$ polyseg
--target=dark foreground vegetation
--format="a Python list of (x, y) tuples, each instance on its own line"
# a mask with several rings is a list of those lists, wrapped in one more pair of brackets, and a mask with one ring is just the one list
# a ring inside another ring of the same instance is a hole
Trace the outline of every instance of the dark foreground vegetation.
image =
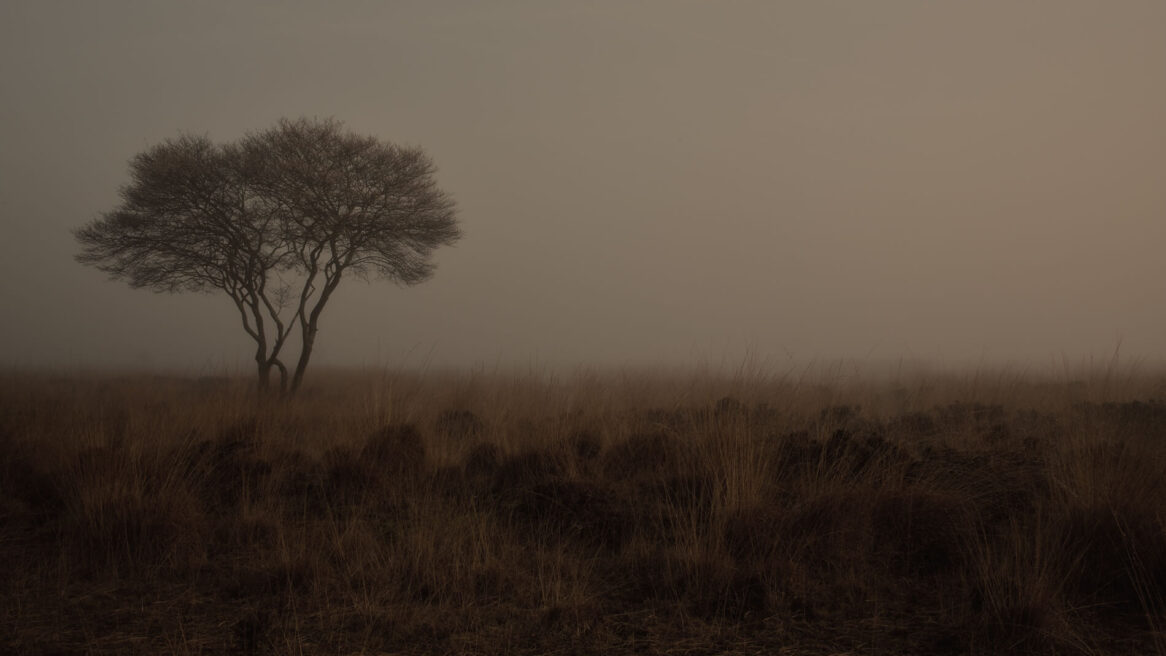
[(1166, 654), (1166, 408), (1159, 379), (1047, 384), (1005, 377), (952, 378), (899, 384), (821, 385), (799, 381), (611, 376), (556, 382), (552, 378), (336, 376), (290, 402), (257, 400), (244, 382), (11, 375), (0, 380), (0, 651), (14, 654), (230, 653), (699, 654)]

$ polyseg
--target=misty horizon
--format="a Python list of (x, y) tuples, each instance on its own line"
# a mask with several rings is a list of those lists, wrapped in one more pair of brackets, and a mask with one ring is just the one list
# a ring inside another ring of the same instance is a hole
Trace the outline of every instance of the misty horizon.
[(1159, 369), (1166, 347), (1166, 135), (1166, 6), (1151, 2), (1057, 4), (1055, 11), (997, 2), (958, 7), (914, 3), (747, 5), (728, 9), (700, 3), (548, 5), (516, 2), (485, 6), (417, 3), (323, 7), (81, 5), (67, 8), (15, 1), (0, 9), (5, 94), (0, 161), (0, 262), (6, 318), (0, 331), (0, 365), (23, 368), (153, 370), (205, 375), (249, 372), (248, 343), (230, 301), (216, 294), (157, 294), (131, 289), (77, 263), (72, 230), (115, 206), (133, 155), (179, 134), (206, 135), (220, 144), (270, 126), (282, 117), (334, 117), (355, 133), (422, 148), (437, 164), (437, 182), (456, 199), (464, 239), (436, 252), (434, 279), (413, 287), (346, 279), (323, 317), (314, 366), (434, 368), (738, 367), (745, 363), (781, 370), (820, 362), (882, 370), (904, 362), (920, 367), (1003, 366), (1066, 371), (1119, 359)]

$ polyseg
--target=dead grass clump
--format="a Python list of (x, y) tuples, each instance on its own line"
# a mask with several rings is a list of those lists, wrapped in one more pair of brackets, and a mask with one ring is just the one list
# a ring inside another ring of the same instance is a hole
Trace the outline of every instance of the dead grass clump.
[(279, 499), (276, 507), (284, 510), (291, 515), (318, 514), (326, 505), (324, 501), (323, 481), (326, 475), (325, 467), (316, 459), (299, 450), (279, 453), (273, 460), (273, 475), (269, 484), (270, 488)]
[(446, 410), (440, 413), (435, 422), (434, 426), (436, 434), (447, 439), (458, 440), (469, 440), (479, 438), (485, 430), (485, 423), (475, 414), (471, 410), (461, 409), (457, 410)]
[(847, 423), (861, 418), (861, 406), (855, 405), (842, 404), (838, 405), (829, 406), (820, 410), (818, 419), (820, 423), (838, 425)]
[(784, 475), (803, 474), (818, 469), (821, 463), (822, 449), (822, 442), (810, 438), (808, 431), (802, 430), (784, 434), (771, 439), (770, 442), (775, 453), (775, 463), (778, 473)]
[(960, 497), (922, 490), (904, 490), (880, 494), (873, 501), (870, 518), (872, 548), (877, 561), (898, 575), (919, 577), (954, 576), (964, 567), (967, 546), (974, 536), (976, 523), (975, 511)]
[(1007, 415), (1004, 406), (997, 404), (990, 404), (957, 402), (941, 406), (935, 409), (940, 422), (950, 427), (955, 426), (979, 426), (997, 424), (1005, 420)]
[(21, 517), (40, 524), (59, 515), (66, 504), (62, 489), (68, 483), (42, 463), (42, 459), (27, 446), (21, 448), (10, 446), (0, 458), (0, 498), (4, 499), (3, 511), (5, 520), (10, 521)]
[(249, 423), (241, 427), (233, 427), (224, 432), (217, 440), (198, 442), (186, 452), (181, 448), (175, 456), (185, 461), (200, 496), (212, 512), (234, 508), (244, 499), (253, 500), (259, 496), (262, 485), (272, 471), (271, 464), (259, 456), (259, 442), (254, 436), (254, 424)]
[(564, 463), (554, 454), (545, 450), (528, 450), (504, 460), (497, 468), (492, 477), (491, 484), (491, 493), (497, 497), (505, 497), (515, 492), (520, 493), (537, 485), (557, 480), (565, 474)]
[(577, 544), (585, 547), (617, 550), (631, 537), (634, 522), (626, 500), (619, 498), (603, 487), (589, 483), (565, 480), (550, 480), (533, 484), (529, 488), (513, 489), (504, 501), (504, 508), (509, 520), (518, 528), (536, 539)]
[(1073, 613), (1066, 587), (1070, 573), (1077, 567), (1077, 556), (1056, 527), (1056, 519), (1048, 514), (1014, 519), (1007, 530), (995, 534), (979, 534), (969, 545), (969, 563), (967, 571), (970, 600), (967, 622), (973, 633), (971, 638), (981, 650), (1005, 653), (1079, 653), (1084, 642)]
[(474, 480), (483, 480), (491, 478), (498, 471), (501, 461), (501, 454), (499, 449), (494, 443), (481, 443), (472, 448), (466, 456), (463, 465), (465, 475)]
[(230, 571), (222, 573), (217, 581), (218, 587), (215, 593), (227, 600), (245, 600), (268, 599), (274, 596), (292, 595), (310, 592), (316, 587), (318, 567), (306, 557), (296, 555), (263, 553), (268, 557), (263, 560), (245, 559)]
[(206, 548), (217, 556), (241, 552), (255, 553), (272, 550), (276, 546), (281, 535), (281, 529), (278, 518), (262, 513), (248, 512), (248, 513), (211, 518), (213, 528)]
[(658, 548), (628, 555), (618, 562), (610, 575), (615, 583), (612, 594), (622, 600), (640, 605), (656, 606), (706, 621), (727, 620), (735, 622), (763, 617), (773, 609), (769, 586), (756, 571), (740, 567), (724, 554), (691, 552)]
[(1040, 458), (1021, 453), (1003, 451), (983, 453), (968, 453), (945, 447), (926, 451), (921, 462), (910, 470), (910, 479), (917, 484), (964, 500), (977, 510), (977, 521), (993, 530), (1007, 528), (1009, 520), (1030, 515), (1049, 498), (1051, 490), (1047, 465)]
[(1013, 413), (1007, 424), (1009, 430), (1022, 449), (1032, 452), (1037, 452), (1053, 446), (1057, 440), (1063, 438), (1066, 431), (1062, 422), (1056, 416), (1030, 409), (1025, 409)]
[(888, 434), (898, 436), (903, 439), (914, 440), (933, 437), (939, 433), (940, 429), (935, 419), (931, 414), (923, 412), (913, 412), (893, 417), (886, 422), (886, 430)]
[(645, 502), (654, 500), (668, 509), (690, 512), (701, 510), (710, 511), (722, 487), (721, 483), (707, 471), (699, 471), (692, 473), (684, 473), (645, 480), (635, 487), (637, 499)]
[(829, 439), (822, 445), (821, 456), (826, 466), (834, 471), (854, 476), (869, 472), (876, 476), (880, 475), (885, 469), (909, 463), (912, 459), (907, 453), (878, 434), (870, 433), (858, 433), (843, 429), (839, 429), (834, 431)]
[(220, 447), (226, 450), (241, 450), (252, 449), (258, 444), (260, 435), (259, 423), (257, 417), (249, 417), (232, 423), (221, 429), (217, 437), (217, 442)]
[(902, 470), (911, 464), (914, 460), (906, 450), (886, 439), (880, 433), (867, 431), (857, 432), (841, 428), (833, 431), (829, 439), (822, 441), (812, 439), (805, 430), (788, 433), (774, 440), (776, 446), (774, 455), (776, 470), (783, 476), (803, 476), (811, 474), (851, 478), (866, 474), (877, 478)]
[(725, 519), (723, 532), (724, 544), (727, 553), (738, 562), (750, 564), (755, 567), (765, 567), (779, 559), (779, 549), (789, 545), (788, 536), (781, 529), (783, 521), (783, 511), (773, 505), (740, 510)]
[(180, 488), (171, 488), (153, 494), (119, 486), (114, 488), (85, 490), (70, 502), (70, 507), (62, 517), (60, 527), (62, 542), (67, 548), (69, 561), (78, 571), (91, 576), (101, 574), (130, 575), (154, 572), (161, 568), (183, 571), (204, 558), (206, 541), (209, 533), (207, 519), (194, 495)]
[(1064, 540), (1079, 556), (1079, 561), (1068, 577), (1072, 592), (1086, 603), (1110, 606), (1133, 615), (1166, 611), (1162, 604), (1166, 597), (1166, 532), (1160, 516), (1145, 509), (1108, 507), (1072, 508), (1063, 521)]
[(734, 397), (726, 396), (719, 399), (713, 406), (713, 414), (718, 417), (728, 417), (745, 414), (749, 407)]
[(1127, 436), (1136, 436), (1156, 438), (1166, 437), (1166, 401), (1155, 399), (1147, 401), (1137, 400), (1124, 402), (1080, 403), (1073, 406), (1075, 411), (1087, 420), (1111, 427), (1119, 434)]
[(163, 568), (180, 569), (188, 567), (203, 557), (208, 525), (199, 488), (184, 469), (158, 451), (151, 454), (135, 454), (121, 441), (81, 450), (55, 474), (57, 491), (63, 503), (56, 522), (68, 562), (86, 575), (111, 572), (138, 574)]
[(635, 434), (623, 441), (612, 446), (603, 456), (602, 468), (605, 476), (612, 480), (623, 480), (643, 476), (659, 476), (666, 473), (675, 473), (683, 464), (688, 454), (680, 440), (666, 433), (657, 432)]
[(367, 440), (360, 454), (361, 460), (380, 473), (387, 476), (416, 476), (424, 472), (427, 464), (425, 444), (420, 434), (412, 424), (396, 424), (384, 427), (373, 433)]
[(322, 455), (321, 462), (323, 476), (320, 482), (323, 504), (332, 509), (347, 509), (361, 505), (371, 496), (376, 494), (380, 483), (388, 477), (399, 476), (402, 469), (407, 469), (408, 465), (390, 457), (388, 461), (395, 465), (383, 469), (385, 454), (398, 445), (394, 444), (378, 453), (378, 457), (365, 458), (367, 447), (359, 453), (352, 449), (340, 446), (331, 448)]
[(690, 408), (653, 408), (640, 412), (633, 413), (634, 417), (655, 430), (682, 431), (691, 426), (695, 420), (701, 413)]
[(590, 462), (598, 458), (602, 451), (603, 445), (599, 437), (592, 432), (584, 430), (575, 432), (568, 438), (568, 442), (571, 452), (577, 460), (584, 462)]
[(255, 654), (269, 647), (272, 630), (272, 615), (270, 609), (264, 608), (251, 608), (246, 610), (231, 628), (232, 640), (232, 649), (243, 654)]
[(609, 585), (605, 595), (622, 604), (637, 605), (641, 606), (658, 602), (663, 599), (676, 597), (676, 581), (679, 576), (679, 564), (672, 550), (659, 545), (650, 545), (639, 544), (640, 549), (628, 549), (619, 557), (603, 563), (604, 568), (603, 575)]
[(834, 570), (840, 563), (861, 562), (865, 547), (872, 499), (868, 490), (838, 488), (834, 490), (824, 490), (804, 499), (779, 515), (781, 521), (772, 528), (774, 540), (780, 540), (784, 548), (799, 565), (818, 572)]
[(721, 618), (735, 621), (760, 618), (771, 610), (769, 587), (758, 573), (738, 568), (730, 559), (703, 559), (698, 561), (685, 564), (684, 572), (678, 582), (687, 611), (697, 617), (711, 620)]

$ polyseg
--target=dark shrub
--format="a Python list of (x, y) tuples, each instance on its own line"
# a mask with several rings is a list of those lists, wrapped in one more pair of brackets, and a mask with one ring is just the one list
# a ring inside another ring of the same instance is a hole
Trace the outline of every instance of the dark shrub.
[(461, 439), (473, 439), (478, 437), (484, 432), (485, 426), (481, 419), (471, 411), (464, 409), (443, 411), (436, 420), (434, 427), (437, 434), (443, 437), (456, 440)]
[(1152, 400), (1146, 401), (1091, 403), (1078, 403), (1073, 406), (1075, 411), (1085, 419), (1112, 426), (1125, 435), (1133, 435), (1151, 437), (1166, 437), (1166, 401)]
[(782, 518), (780, 511), (772, 507), (765, 507), (739, 511), (728, 518), (725, 524), (724, 541), (727, 551), (735, 560), (747, 563), (760, 564), (768, 563), (775, 554), (775, 550), (781, 543), (780, 527)]
[(889, 435), (902, 437), (908, 439), (917, 438), (932, 437), (938, 434), (939, 428), (933, 416), (926, 413), (916, 412), (897, 416), (888, 421), (886, 425), (886, 430)]
[(694, 414), (691, 410), (671, 408), (673, 409), (657, 408), (653, 408), (642, 413), (643, 420), (656, 427), (672, 430), (682, 430), (692, 425), (694, 418)]
[(979, 521), (989, 527), (997, 526), (1006, 527), (1011, 519), (1032, 514), (1038, 500), (1048, 496), (1049, 484), (1044, 464), (1039, 460), (1007, 452), (988, 454), (966, 453), (947, 448), (930, 450), (911, 472), (911, 478), (924, 481), (934, 488), (963, 499), (975, 507)]
[(483, 443), (475, 446), (467, 455), (464, 462), (465, 475), (475, 479), (492, 477), (500, 466), (501, 455), (498, 447), (491, 443)]
[(1051, 415), (1041, 413), (1034, 410), (1023, 410), (1015, 413), (1008, 425), (1012, 434), (1025, 449), (1036, 450), (1059, 437), (1064, 430), (1057, 418)]
[(878, 472), (888, 465), (907, 463), (912, 458), (896, 445), (875, 434), (859, 434), (840, 429), (835, 431), (823, 447), (822, 455), (823, 460), (845, 472), (855, 475), (871, 470)]
[(777, 439), (776, 460), (778, 471), (784, 474), (803, 474), (814, 471), (827, 471), (854, 476), (868, 472), (879, 473), (887, 466), (907, 464), (912, 458), (897, 445), (888, 441), (877, 433), (852, 431), (845, 429), (836, 429), (825, 443), (810, 439), (807, 433), (803, 431), (788, 434)]
[(715, 404), (713, 410), (715, 415), (719, 417), (724, 417), (744, 414), (747, 409), (746, 405), (737, 399), (730, 396), (726, 396), (718, 400)]
[(30, 519), (44, 520), (58, 515), (65, 505), (66, 501), (64, 491), (71, 481), (63, 480), (44, 470), (31, 454), (10, 451), (0, 463), (0, 494), (11, 501), (5, 504), (8, 515), (6, 519), (21, 515), (28, 515)]
[(855, 555), (854, 550), (861, 543), (866, 531), (870, 501), (869, 497), (853, 490), (819, 494), (783, 511), (773, 530), (780, 536), (777, 545), (786, 553), (796, 553), (798, 562), (812, 571), (821, 569), (830, 570)]
[(629, 483), (611, 482), (613, 489), (617, 490), (635, 521), (641, 535), (660, 544), (674, 545), (688, 538), (696, 525), (705, 528), (713, 517), (712, 511), (721, 483), (713, 476), (701, 473), (640, 477)]
[(225, 448), (253, 448), (258, 444), (259, 428), (257, 419), (253, 417), (244, 419), (223, 428), (219, 433), (216, 441), (222, 445), (230, 445)]
[(807, 431), (797, 431), (774, 438), (776, 467), (780, 475), (789, 475), (802, 474), (817, 469), (822, 461), (822, 444), (810, 438)]
[(543, 451), (526, 451), (506, 460), (499, 465), (492, 478), (492, 491), (496, 496), (504, 497), (512, 492), (527, 490), (536, 485), (557, 479), (565, 472), (562, 463), (551, 454)]
[(998, 404), (990, 405), (978, 403), (953, 403), (936, 409), (940, 422), (952, 427), (971, 427), (996, 424), (1003, 422), (1007, 417), (1007, 413), (1003, 406)]
[(383, 427), (375, 432), (369, 437), (360, 454), (361, 460), (380, 474), (391, 476), (417, 475), (423, 472), (426, 466), (426, 449), (421, 436), (412, 424), (396, 424)]
[(989, 444), (998, 444), (1009, 441), (1013, 436), (1012, 430), (1006, 423), (997, 422), (980, 431), (980, 435), (983, 440)]
[(350, 448), (335, 447), (325, 452), (321, 459), (323, 474), (321, 485), (324, 501), (332, 508), (345, 507), (357, 505), (373, 494), (378, 483), (397, 472), (389, 473), (379, 465), (379, 461), (365, 458), (363, 453), (359, 455)]
[(663, 433), (636, 434), (610, 448), (603, 456), (603, 473), (609, 479), (620, 480), (642, 475), (655, 475), (674, 470), (679, 466), (684, 455), (683, 446), (678, 439)]
[(1073, 508), (1064, 521), (1066, 543), (1080, 556), (1081, 561), (1069, 582), (1073, 592), (1089, 602), (1107, 605), (1140, 616), (1146, 603), (1166, 599), (1166, 529), (1150, 510), (1107, 507), (1090, 508)]
[(879, 496), (874, 502), (870, 517), (873, 547), (880, 560), (898, 574), (927, 576), (956, 573), (963, 561), (965, 548), (975, 536), (974, 516), (966, 504), (957, 498), (922, 492), (904, 491)]
[(819, 414), (819, 419), (821, 422), (836, 423), (844, 423), (859, 418), (862, 406), (842, 405), (828, 407), (821, 410)]
[(279, 496), (286, 500), (286, 508), (293, 513), (315, 512), (325, 507), (323, 496), (323, 482), (326, 475), (324, 466), (318, 461), (297, 450), (281, 454), (276, 458), (273, 470), (275, 474), (274, 489)]
[(581, 431), (573, 434), (568, 441), (572, 452), (576, 458), (582, 461), (590, 461), (596, 459), (602, 450), (602, 443), (596, 435), (588, 431)]
[(225, 429), (216, 440), (197, 442), (186, 459), (190, 470), (199, 490), (199, 495), (210, 509), (220, 510), (235, 507), (245, 495), (253, 499), (258, 497), (262, 483), (272, 472), (272, 466), (258, 455), (258, 441), (255, 436), (255, 426), (251, 421)]
[(607, 490), (597, 485), (567, 480), (548, 480), (536, 483), (525, 489), (512, 489), (504, 502), (504, 508), (510, 518), (521, 530), (533, 532), (535, 537), (557, 542), (562, 541), (609, 549), (618, 549), (630, 535), (634, 524), (625, 504)]

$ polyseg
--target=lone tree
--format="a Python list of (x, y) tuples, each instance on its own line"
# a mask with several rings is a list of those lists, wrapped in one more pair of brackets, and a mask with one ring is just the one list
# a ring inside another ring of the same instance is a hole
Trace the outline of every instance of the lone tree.
[[(136, 287), (162, 292), (225, 292), (239, 312), (245, 332), (253, 339), (260, 389), (269, 389), (272, 369), (279, 370), (281, 391), (299, 389), (319, 331), (321, 314), (344, 277), (386, 279), (411, 286), (432, 276), (431, 252), (439, 246), (452, 244), (460, 238), (454, 201), (435, 184), (433, 163), (420, 149), (395, 145), (344, 131), (341, 123), (333, 120), (284, 119), (271, 129), (245, 137), (236, 143), (216, 144), (204, 137), (186, 136), (164, 142), (137, 155), (130, 163), (131, 182), (120, 190), (121, 204), (73, 233), (83, 248), (76, 258)], [(301, 349), (290, 378), (282, 352), (297, 327)]]

